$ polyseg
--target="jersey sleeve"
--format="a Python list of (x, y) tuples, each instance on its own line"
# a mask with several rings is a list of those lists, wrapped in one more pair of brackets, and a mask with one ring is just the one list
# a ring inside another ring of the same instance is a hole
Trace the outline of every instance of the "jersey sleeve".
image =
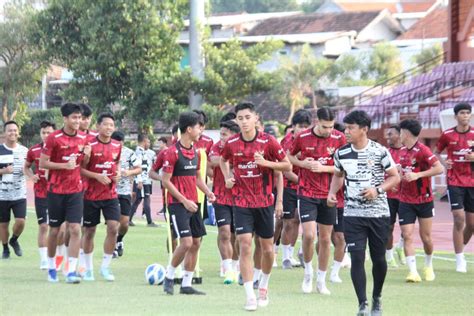
[(438, 153), (440, 153), (447, 147), (448, 143), (448, 138), (445, 133), (442, 133), (442, 134), (438, 141), (436, 149)]
[(431, 168), (438, 160), (438, 159), (432, 152), (428, 147), (423, 147), (423, 151), (421, 153), (423, 157), (423, 158), (428, 164)]
[(211, 138), (210, 140), (207, 144), (206, 149), (206, 153), (208, 157), (209, 155), (211, 150), (214, 144), (213, 140)]
[(218, 143), (217, 143), (212, 146), (208, 156), (209, 159), (216, 157), (219, 157), (221, 155), (220, 152), (219, 148)]
[(32, 164), (35, 160), (32, 149), (29, 149), (27, 153), (26, 160), (27, 162), (31, 164), (31, 162)]
[(173, 150), (167, 150), (164, 158), (163, 165), (163, 172), (171, 174), (173, 173), (175, 164), (176, 164), (177, 158), (176, 152)]
[(230, 160), (232, 157), (231, 147), (229, 143), (227, 142), (226, 142), (222, 151), (221, 156), (222, 158), (226, 160)]
[(49, 135), (47, 139), (43, 148), (42, 153), (50, 157), (55, 148), (55, 139), (54, 135)]
[(154, 164), (153, 165), (152, 170), (156, 172), (157, 172), (163, 167), (164, 159), (166, 151), (167, 150), (162, 150), (158, 155)]
[(285, 152), (282, 147), (278, 142), (272, 135), (269, 139), (269, 145), (268, 150), (271, 160), (282, 161), (286, 156)]
[(344, 170), (339, 158), (339, 149), (335, 152), (334, 156), (333, 161), (334, 159), (334, 167), (337, 172), (343, 172), (343, 170)]
[(392, 168), (396, 167), (396, 165), (390, 153), (386, 147), (382, 147), (382, 151), (381, 162), (383, 169), (386, 171)]

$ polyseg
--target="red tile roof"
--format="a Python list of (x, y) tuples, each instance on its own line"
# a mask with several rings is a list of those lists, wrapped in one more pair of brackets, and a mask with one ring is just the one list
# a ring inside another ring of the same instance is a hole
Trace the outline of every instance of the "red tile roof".
[(271, 35), (296, 34), (330, 32), (350, 31), (354, 30), (358, 32), (363, 29), (378, 16), (380, 12), (355, 12), (333, 13), (321, 13), (305, 14), (276, 18), (267, 19), (256, 26), (246, 35), (250, 36)]
[(448, 17), (447, 8), (441, 8), (433, 11), (424, 18), (420, 20), (416, 23), (406, 32), (397, 38), (399, 40), (424, 39), (431, 38), (442, 38), (447, 37), (448, 30), (447, 29), (448, 21)]

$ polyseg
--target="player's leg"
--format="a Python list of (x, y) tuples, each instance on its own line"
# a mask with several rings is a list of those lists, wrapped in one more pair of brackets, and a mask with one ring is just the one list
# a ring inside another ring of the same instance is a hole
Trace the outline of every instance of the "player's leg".
[(299, 203), (298, 208), (302, 225), (303, 234), (302, 237), (302, 245), (304, 265), (304, 277), (302, 285), (302, 289), (304, 293), (311, 293), (312, 289), (313, 271), (312, 260), (314, 253), (314, 243), (316, 236), (316, 226), (317, 204), (312, 201), (310, 198), (300, 197), (298, 203)]
[(268, 291), (269, 281), (274, 259), (273, 242), (273, 237), (268, 238), (264, 238), (260, 236), (259, 240), (262, 256), (261, 260), (262, 266), (262, 270), (261, 277), (259, 283), (259, 292), (258, 305), (262, 307), (267, 306), (269, 302), (268, 295)]
[(150, 227), (158, 227), (158, 225), (153, 222), (151, 214), (151, 198), (152, 190), (152, 184), (148, 185), (144, 185), (145, 195), (143, 203), (143, 213), (145, 214), (147, 222), (147, 226)]
[(432, 259), (433, 249), (433, 243), (431, 235), (432, 231), (432, 224), (434, 212), (434, 206), (432, 202), (430, 203), (419, 204), (420, 209), (418, 213), (419, 227), (419, 233), (423, 244), (425, 255), (425, 260), (424, 275), (426, 281), (432, 281), (436, 278), (433, 269)]
[[(110, 269), (110, 265), (113, 257), (113, 253), (116, 245), (120, 216), (120, 206), (118, 198), (101, 202), (101, 206), (104, 218), (106, 222), (107, 227), (106, 236), (104, 241), (103, 250), (103, 258), (101, 266), (100, 272), (103, 278), (107, 281), (114, 281), (115, 278)], [(100, 212), (99, 214), (99, 224), (100, 222)]]
[(389, 198), (388, 201), (390, 213), (390, 226), (386, 248), (386, 257), (388, 266), (392, 268), (397, 268), (398, 266), (395, 259), (394, 254), (393, 236), (394, 226), (396, 222), (398, 209), (398, 200)]
[(331, 240), (331, 236), (333, 229), (334, 224), (336, 223), (337, 213), (337, 209), (334, 207), (328, 207), (325, 200), (321, 200), (320, 204), (318, 206), (317, 217), (318, 237), (319, 250), (318, 257), (317, 286), (317, 290), (319, 294), (329, 295), (330, 293), (326, 286), (326, 277), (328, 266), (330, 254)]
[(137, 210), (139, 205), (140, 205), (143, 198), (142, 195), (142, 190), (138, 190), (138, 189), (135, 182), (134, 181), (133, 185), (132, 202), (133, 200), (132, 205), (130, 213), (130, 226), (134, 226), (133, 220), (133, 216), (134, 216)]
[(48, 225), (47, 223), (48, 219), (47, 208), (47, 202), (46, 198), (39, 198), (35, 197), (35, 209), (37, 218), (38, 226), (38, 231), (37, 240), (38, 248), (40, 256), (40, 270), (48, 270), (47, 242)]
[(469, 242), (474, 232), (474, 211), (469, 211), (468, 213), (467, 211), (465, 215), (466, 219), (466, 226), (464, 230), (464, 245), (467, 245)]
[(115, 249), (117, 256), (122, 256), (123, 254), (124, 244), (123, 240), (128, 231), (129, 226), (130, 216), (129, 218), (131, 207), (131, 197), (128, 195), (122, 195), (117, 199), (119, 199), (120, 209), (120, 218), (119, 223), (120, 221), (118, 232), (117, 241)]
[(2, 259), (6, 259), (10, 258), (10, 252), (8, 244), (9, 232), (9, 224), (11, 216), (11, 208), (8, 201), (0, 201), (0, 238), (2, 242), (3, 248)]
[(420, 282), (421, 278), (418, 273), (416, 265), (415, 251), (414, 244), (414, 232), (416, 217), (416, 205), (401, 202), (399, 208), (399, 223), (404, 241), (404, 252), (406, 256), (406, 259), (409, 270), (409, 273), (405, 280), (408, 282)]
[(295, 224), (295, 211), (297, 206), (296, 203), (296, 194), (295, 190), (285, 188), (283, 196), (283, 226), (281, 236), (281, 240), (283, 256), (282, 257), (282, 265), (283, 269), (291, 269), (293, 266), (291, 259), (293, 256), (292, 249), (294, 244), (295, 238), (295, 232), (298, 228), (299, 221)]
[[(57, 237), (57, 245), (55, 262), (56, 264), (56, 270), (59, 271), (63, 265), (63, 263), (67, 263), (67, 246), (69, 243), (69, 235), (66, 242), (66, 224), (64, 221), (59, 227), (59, 231)], [(67, 270), (65, 266), (64, 268), (62, 269)]]
[(467, 265), (464, 256), (464, 230), (466, 225), (465, 210), (464, 211), (465, 194), (468, 195), (464, 188), (460, 187), (452, 186), (448, 186), (447, 193), (453, 217), (453, 229), (452, 234), (453, 238), (453, 242), (456, 258), (456, 270), (459, 272), (464, 272)]
[(81, 224), (84, 211), (84, 205), (83, 194), (81, 191), (80, 193), (68, 194), (64, 206), (66, 211), (65, 218), (70, 236), (68, 252), (68, 274), (66, 280), (67, 283), (79, 283), (80, 279), (76, 273), (76, 270), (78, 262), (79, 251), (81, 244)]
[(14, 249), (15, 254), (18, 256), (22, 256), (22, 250), (18, 241), (18, 239), (22, 233), (24, 229), (25, 225), (26, 211), (27, 207), (26, 203), (26, 199), (22, 199), (17, 201), (12, 202), (12, 210), (15, 218), (15, 222), (12, 229), (12, 235), (9, 241), (10, 246)]
[(368, 236), (371, 260), (373, 265), (372, 270), (373, 281), (372, 306), (371, 315), (381, 315), (382, 313), (381, 299), (383, 286), (387, 272), (387, 263), (385, 255), (387, 240), (389, 232), (390, 222), (390, 218), (374, 218), (370, 220), (370, 224)]
[(231, 229), (232, 219), (231, 206), (222, 205), (214, 204), (214, 207), (216, 215), (216, 220), (218, 228), (218, 246), (222, 261), (223, 268), (223, 272), (225, 277), (224, 282), (225, 284), (229, 284), (233, 283), (234, 279), (234, 274), (232, 264), (233, 249), (231, 241)]
[[(469, 187), (471, 188), (466, 188), (466, 193), (464, 199), (465, 221), (465, 227), (463, 233), (463, 240), (464, 246), (468, 244), (474, 232), (474, 187)], [(459, 272), (467, 272), (467, 264), (463, 254), (461, 262), (461, 265), (458, 266), (456, 270)]]
[(55, 257), (56, 253), (58, 237), (60, 228), (64, 223), (65, 218), (64, 197), (60, 195), (52, 193), (48, 193), (47, 198), (48, 211), (49, 219), (49, 230), (47, 242), (48, 251), (48, 281), (53, 282), (58, 282)]
[(279, 251), (281, 244), (283, 228), (283, 219), (280, 218), (275, 220), (274, 237), (274, 260), (273, 267), (277, 267), (278, 266), (277, 259)]
[(341, 283), (342, 281), (339, 276), (339, 271), (342, 265), (343, 260), (345, 255), (345, 250), (344, 227), (343, 208), (337, 208), (337, 221), (333, 228), (331, 236), (331, 240), (334, 246), (334, 256), (333, 265), (331, 269), (330, 281), (334, 283)]

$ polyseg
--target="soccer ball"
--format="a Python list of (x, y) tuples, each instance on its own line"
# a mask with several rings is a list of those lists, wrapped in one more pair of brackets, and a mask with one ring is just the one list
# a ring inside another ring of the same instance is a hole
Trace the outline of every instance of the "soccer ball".
[(165, 277), (165, 268), (161, 265), (157, 263), (153, 263), (146, 268), (145, 273), (145, 279), (148, 284), (153, 285), (160, 285), (162, 284)]

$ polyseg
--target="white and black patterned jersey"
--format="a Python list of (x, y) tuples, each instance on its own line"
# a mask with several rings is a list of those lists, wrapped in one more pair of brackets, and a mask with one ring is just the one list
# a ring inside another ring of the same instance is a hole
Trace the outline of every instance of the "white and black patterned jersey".
[(13, 201), (27, 198), (26, 197), (26, 183), (25, 176), (23, 172), (23, 169), (28, 150), (27, 148), (19, 144), (17, 144), (15, 148), (9, 148), (4, 144), (0, 144), (0, 168), (4, 168), (10, 165), (13, 165), (13, 174), (6, 174), (0, 175), (0, 201)]
[(347, 144), (337, 150), (334, 159), (335, 170), (345, 173), (344, 216), (365, 217), (386, 217), (390, 216), (386, 194), (379, 194), (375, 200), (367, 200), (360, 194), (364, 189), (381, 185), (384, 181), (386, 170), (397, 167), (388, 150), (388, 149), (376, 142), (369, 140), (368, 144), (364, 149), (358, 150), (354, 149), (351, 144)]
[[(132, 169), (138, 166), (141, 166), (141, 161), (137, 157), (134, 151), (127, 147), (123, 146), (122, 149), (121, 154), (120, 167), (121, 171), (126, 170)], [(122, 176), (117, 185), (117, 194), (122, 195), (131, 195), (131, 177)], [(137, 175), (138, 178), (141, 179), (141, 175)]]
[(141, 182), (145, 185), (152, 184), (152, 181), (150, 177), (149, 178), (149, 173), (156, 159), (156, 153), (152, 150), (149, 149), (147, 150), (139, 146), (137, 146), (135, 153), (137, 157), (141, 162), (142, 170), (142, 172), (140, 176), (135, 177), (135, 182)]

